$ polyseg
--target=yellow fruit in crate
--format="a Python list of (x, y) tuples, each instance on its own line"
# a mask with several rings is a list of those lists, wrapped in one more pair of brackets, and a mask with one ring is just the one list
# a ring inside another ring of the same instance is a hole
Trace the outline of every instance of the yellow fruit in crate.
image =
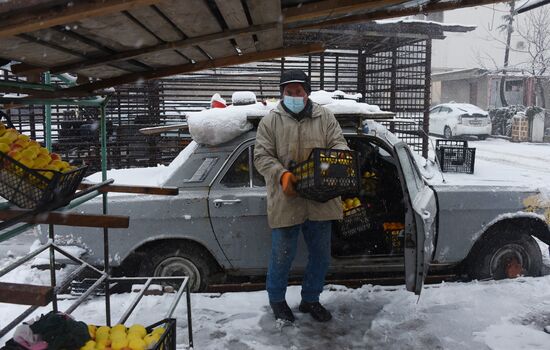
[(352, 208), (353, 206), (353, 199), (349, 198), (345, 200), (345, 205), (346, 203), (347, 208)]
[(111, 349), (114, 350), (120, 350), (128, 346), (128, 341), (125, 337), (124, 339), (121, 339), (113, 340), (111, 344)]
[[(88, 326), (87, 324), (88, 331), (92, 339), (95, 339), (96, 332), (97, 328), (97, 326), (90, 324)], [(94, 341), (94, 345), (95, 347), (95, 343)]]
[(35, 159), (37, 156), (33, 149), (28, 148), (21, 151), (21, 154), (22, 158), (26, 158)]
[(5, 133), (6, 129), (6, 126), (2, 123), (0, 121), (0, 136), (1, 136)]
[(14, 129), (7, 129), (3, 136), (2, 137), (9, 139), (9, 142), (7, 143), (11, 143), (18, 139), (18, 137), (19, 133)]
[(62, 168), (63, 170), (63, 165), (62, 161), (58, 160), (52, 160), (48, 165), (48, 169), (52, 170), (61, 171)]
[(19, 162), (23, 165), (29, 168), (32, 168), (34, 165), (34, 160), (28, 157), (23, 156), (23, 157), (19, 159)]
[(110, 327), (106, 326), (100, 326), (96, 331), (96, 338), (100, 337), (104, 339), (109, 337), (110, 333)]
[(361, 206), (361, 202), (360, 201), (357, 197), (353, 199), (353, 208)]
[(11, 150), (8, 152), (8, 156), (9, 156), (14, 159), (17, 160), (19, 160), (22, 156), (20, 152), (15, 150)]
[(143, 339), (147, 346), (149, 348), (153, 345), (157, 343), (160, 339), (161, 334), (156, 333), (152, 333), (147, 335)]
[(125, 333), (126, 333), (127, 329), (125, 325), (121, 324), (117, 324), (111, 328), (111, 334), (116, 333), (121, 331)]
[(135, 324), (131, 326), (128, 331), (129, 334), (134, 333), (138, 334), (140, 338), (143, 338), (147, 333), (147, 332), (144, 326), (140, 324)]
[(7, 154), (10, 150), (10, 149), (9, 145), (8, 145), (4, 143), (0, 143), (0, 152)]
[(147, 348), (147, 344), (146, 343), (143, 339), (139, 338), (134, 338), (130, 340), (128, 344), (128, 347), (133, 350), (144, 350)]
[(39, 154), (47, 155), (51, 160), (50, 154), (47, 148), (43, 147), (39, 147)]
[(22, 146), (20, 147), (22, 148), (28, 148), (26, 147), (30, 146), (30, 142), (28, 140), (22, 139), (18, 139), (11, 143), (11, 145), (12, 147), (16, 145)]
[(6, 144), (9, 145), (11, 144), (11, 142), (10, 138), (5, 136), (1, 136), (0, 139), (0, 143)]
[(44, 166), (48, 165), (51, 161), (51, 157), (50, 159), (49, 155), (46, 155), (39, 153), (36, 159), (36, 160), (40, 160), (41, 162), (45, 162), (45, 164)]
[(96, 346), (96, 342), (93, 340), (88, 340), (85, 345), (80, 348), (80, 350), (94, 350)]
[(113, 342), (116, 340), (120, 340), (128, 338), (125, 330), (117, 330), (115, 331), (111, 329), (110, 338)]
[(164, 327), (161, 326), (156, 328), (152, 331), (152, 334), (158, 334), (159, 336), (165, 333), (165, 331), (166, 331)]

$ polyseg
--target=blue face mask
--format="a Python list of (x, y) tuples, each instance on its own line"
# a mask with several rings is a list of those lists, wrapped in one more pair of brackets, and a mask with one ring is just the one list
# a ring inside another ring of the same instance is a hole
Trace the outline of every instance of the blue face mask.
[(291, 111), (296, 114), (300, 113), (305, 107), (304, 101), (304, 97), (297, 97), (289, 96), (285, 95), (283, 98), (283, 102), (286, 107)]

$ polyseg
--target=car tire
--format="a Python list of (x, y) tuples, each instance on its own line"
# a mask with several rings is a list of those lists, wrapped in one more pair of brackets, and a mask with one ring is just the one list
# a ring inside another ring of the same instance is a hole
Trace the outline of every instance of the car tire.
[(518, 233), (511, 230), (505, 230), (507, 231), (495, 232), (480, 242), (478, 246), (474, 247), (469, 263), (468, 274), (471, 278), (480, 280), (493, 279), (497, 280), (501, 279), (517, 277), (516, 271), (521, 275), (528, 276), (540, 276), (542, 268), (542, 256), (539, 245), (531, 235), (523, 233)]
[(488, 136), (486, 135), (479, 135), (478, 138), (478, 140), (486, 140)]
[[(149, 259), (143, 261), (139, 274), (142, 276), (167, 277), (172, 276), (188, 276), (189, 280), (188, 284), (192, 292), (200, 292), (205, 291), (208, 286), (214, 282), (214, 277), (218, 270), (216, 265), (209, 253), (203, 248), (195, 244), (179, 243), (171, 243), (169, 244), (160, 244), (151, 249), (148, 255)], [(180, 283), (176, 282), (174, 283), (166, 283), (177, 287)]]
[(449, 126), (445, 126), (443, 135), (445, 139), (451, 139), (453, 136), (451, 129)]

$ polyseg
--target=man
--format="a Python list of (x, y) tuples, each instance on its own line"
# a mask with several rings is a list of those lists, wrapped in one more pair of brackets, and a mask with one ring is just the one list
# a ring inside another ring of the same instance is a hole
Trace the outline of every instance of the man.
[(333, 316), (319, 302), (331, 256), (330, 244), (331, 238), (331, 220), (341, 219), (343, 215), (340, 198), (336, 198), (324, 203), (316, 202), (299, 197), (294, 188), (296, 177), (288, 170), (292, 162), (298, 163), (307, 159), (312, 149), (317, 147), (324, 148), (349, 149), (336, 119), (329, 110), (311, 101), (308, 97), (310, 90), (309, 80), (306, 74), (299, 70), (287, 70), (281, 76), (280, 85), (282, 100), (259, 124), (257, 132), (254, 159), (254, 163), (257, 169), (266, 179), (267, 191), (268, 220), (272, 231), (272, 248), (266, 284), (270, 304), (276, 319), (293, 322), (295, 318), (285, 299), (290, 267), (295, 256), (298, 236), (302, 231), (308, 250), (308, 262), (302, 284), (300, 311), (311, 314), (314, 319), (323, 322), (329, 321)]

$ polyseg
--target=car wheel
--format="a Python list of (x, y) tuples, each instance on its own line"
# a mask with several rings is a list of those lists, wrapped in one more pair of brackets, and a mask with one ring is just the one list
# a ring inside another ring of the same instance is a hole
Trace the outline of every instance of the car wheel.
[(511, 231), (504, 231), (499, 234), (491, 235), (490, 239), (484, 239), (476, 250), (471, 259), (469, 269), (469, 276), (473, 279), (497, 279), (514, 278), (520, 275), (529, 276), (540, 276), (542, 267), (542, 255), (539, 247), (534, 238), (527, 234), (516, 234)]
[(444, 138), (447, 139), (451, 139), (453, 135), (452, 136), (452, 132), (450, 128), (451, 127), (445, 126), (444, 133)]
[[(205, 290), (212, 281), (213, 276), (217, 271), (212, 258), (207, 251), (192, 244), (175, 244), (164, 244), (157, 246), (150, 250), (149, 258), (147, 262), (143, 262), (140, 271), (140, 275), (145, 276), (163, 277), (180, 276), (189, 276), (189, 287), (192, 292), (200, 292)], [(165, 283), (178, 288), (181, 282)]]
[(478, 138), (480, 140), (487, 140), (485, 139), (489, 136), (485, 135), (479, 135)]

